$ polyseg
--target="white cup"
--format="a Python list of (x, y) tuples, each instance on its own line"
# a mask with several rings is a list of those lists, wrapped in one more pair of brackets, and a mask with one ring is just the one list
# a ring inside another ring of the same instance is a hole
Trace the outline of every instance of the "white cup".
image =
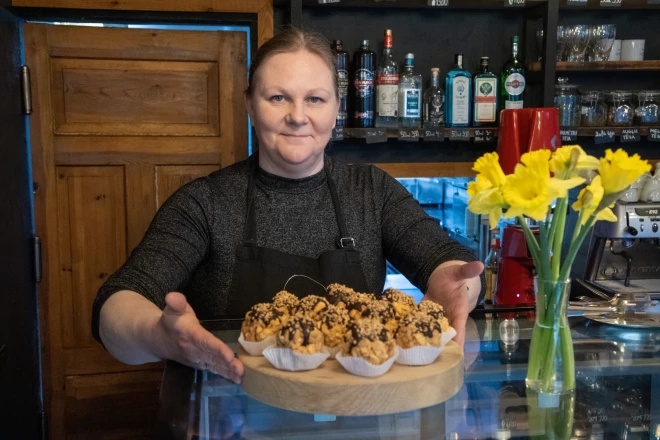
[(643, 201), (651, 202), (660, 201), (660, 200), (656, 200), (660, 191), (660, 178), (656, 178), (655, 177), (647, 180), (644, 186), (641, 190), (639, 195), (639, 199)]
[(644, 59), (645, 40), (623, 40), (621, 46), (621, 61), (640, 61)]
[(635, 202), (639, 201), (639, 189), (637, 188), (630, 187), (620, 196), (618, 200), (624, 202)]
[(620, 61), (621, 59), (621, 52), (622, 40), (614, 40), (611, 51), (609, 57), (609, 61)]

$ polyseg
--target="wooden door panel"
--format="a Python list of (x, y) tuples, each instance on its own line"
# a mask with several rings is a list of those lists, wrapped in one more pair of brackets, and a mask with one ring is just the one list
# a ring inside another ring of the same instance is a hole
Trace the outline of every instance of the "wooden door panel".
[(116, 270), (126, 259), (126, 218), (124, 194), (124, 171), (122, 167), (57, 167), (58, 186), (57, 195), (60, 260), (62, 313), (68, 319), (63, 319), (62, 331), (63, 347), (67, 348), (96, 346), (96, 343), (91, 334), (91, 306), (97, 291), (110, 274)]
[(178, 189), (185, 184), (199, 177), (205, 176), (219, 169), (219, 166), (199, 165), (194, 166), (158, 166), (156, 170), (158, 194), (157, 195), (157, 205), (158, 207)]
[(218, 64), (209, 62), (135, 61), (85, 59), (65, 59), (57, 58), (52, 60), (52, 88), (56, 134), (99, 135), (111, 134), (115, 136), (146, 135), (204, 136), (219, 136)]

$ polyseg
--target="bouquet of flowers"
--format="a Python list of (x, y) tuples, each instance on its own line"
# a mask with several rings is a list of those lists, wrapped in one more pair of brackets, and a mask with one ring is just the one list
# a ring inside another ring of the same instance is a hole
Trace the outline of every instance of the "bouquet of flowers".
[[(597, 158), (586, 154), (579, 145), (559, 147), (556, 151), (539, 150), (523, 154), (513, 173), (505, 176), (496, 153), (487, 153), (475, 162), (473, 169), (476, 173), (476, 180), (468, 185), (469, 202), (468, 209), (474, 213), (488, 216), (491, 228), (495, 228), (501, 218), (517, 218), (524, 231), (527, 245), (534, 261), (537, 276), (536, 319), (532, 337), (526, 384), (542, 393), (558, 393), (575, 388), (574, 360), (572, 342), (566, 316), (571, 266), (584, 239), (597, 220), (616, 221), (616, 217), (610, 208), (626, 189), (644, 173), (651, 170), (651, 165), (636, 154), (630, 156), (621, 149), (616, 151), (606, 150), (604, 158)], [(573, 231), (567, 231), (568, 190), (585, 184), (572, 207), (579, 215)], [(539, 222), (538, 241), (525, 220), (526, 216)], [(570, 236), (570, 245), (567, 253), (562, 256), (562, 245), (566, 236)]]

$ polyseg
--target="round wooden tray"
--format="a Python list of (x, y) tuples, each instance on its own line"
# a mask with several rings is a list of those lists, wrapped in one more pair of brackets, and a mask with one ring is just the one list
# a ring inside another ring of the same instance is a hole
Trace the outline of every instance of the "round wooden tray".
[(294, 372), (278, 370), (271, 365), (264, 356), (250, 356), (241, 346), (238, 355), (245, 367), (242, 387), (248, 395), (272, 406), (304, 413), (342, 415), (347, 416), (388, 414), (408, 411), (431, 406), (446, 401), (458, 392), (463, 384), (463, 350), (451, 340), (434, 363), (426, 366), (403, 366), (395, 363), (389, 371), (381, 376), (372, 378), (351, 375), (335, 360), (327, 360), (318, 368), (314, 370)]

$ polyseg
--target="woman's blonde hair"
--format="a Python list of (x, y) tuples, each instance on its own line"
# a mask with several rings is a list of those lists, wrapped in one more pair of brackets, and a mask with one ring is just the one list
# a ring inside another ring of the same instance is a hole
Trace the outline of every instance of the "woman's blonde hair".
[(297, 51), (304, 50), (318, 56), (324, 63), (332, 73), (335, 95), (338, 99), (338, 83), (335, 57), (326, 38), (318, 33), (300, 29), (292, 26), (287, 26), (279, 33), (260, 47), (255, 56), (250, 66), (249, 72), (248, 83), (245, 93), (249, 99), (253, 95), (258, 72), (260, 68), (267, 59), (277, 54), (297, 52)]

